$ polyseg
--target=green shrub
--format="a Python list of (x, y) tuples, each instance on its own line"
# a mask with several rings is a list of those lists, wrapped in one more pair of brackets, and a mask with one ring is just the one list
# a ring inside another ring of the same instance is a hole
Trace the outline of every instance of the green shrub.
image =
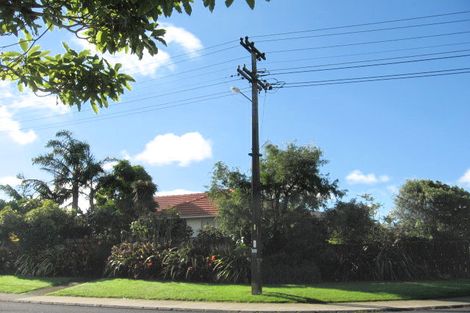
[(235, 247), (236, 243), (233, 239), (226, 235), (219, 229), (215, 227), (208, 226), (208, 227), (203, 228), (193, 240), (193, 246), (197, 253), (206, 256), (218, 255), (222, 255), (230, 253)]
[(7, 206), (7, 207), (0, 210), (0, 245), (7, 245), (11, 243), (11, 238), (14, 234), (13, 238), (17, 236), (18, 230), (25, 228), (22, 222), (22, 218), (21, 214), (11, 208)]
[(44, 200), (42, 205), (29, 211), (25, 215), (25, 227), (20, 230), (20, 243), (25, 250), (36, 250), (57, 244), (63, 243), (66, 238), (76, 236), (73, 232), (74, 228), (74, 220), (71, 215), (54, 202), (49, 200)]
[(171, 248), (163, 251), (164, 256), (162, 260), (162, 274), (163, 278), (173, 280), (204, 281), (213, 281), (213, 263), (210, 257), (198, 253), (193, 243), (188, 243), (177, 248)]
[(247, 283), (249, 279), (250, 269), (250, 251), (248, 247), (244, 245), (237, 246), (227, 254), (224, 255), (217, 259), (212, 259), (214, 262), (214, 269), (216, 280), (220, 282)]
[(111, 250), (111, 254), (108, 259), (105, 270), (105, 275), (113, 277), (121, 277), (138, 279), (143, 278), (158, 278), (161, 271), (161, 249), (153, 243), (134, 242), (136, 243), (125, 242), (118, 245), (113, 246)]
[(180, 218), (175, 211), (171, 211), (158, 214), (153, 212), (140, 217), (135, 221), (131, 223), (130, 229), (131, 233), (132, 241), (153, 242), (160, 245), (171, 246), (177, 246), (190, 240), (192, 233), (191, 228), (187, 225), (185, 220)]
[(11, 274), (15, 272), (15, 266), (14, 266), (18, 251), (15, 247), (0, 246), (0, 274)]
[(281, 253), (276, 255), (267, 257), (263, 261), (262, 269), (263, 279), (264, 282), (273, 284), (294, 283), (304, 284), (309, 283), (315, 283), (321, 281), (321, 272), (314, 260), (303, 259), (299, 260), (294, 259), (286, 254)]
[(44, 249), (34, 251), (30, 250), (18, 257), (15, 263), (16, 269), (16, 273), (25, 276), (70, 276), (75, 277), (94, 276), (92, 277), (100, 276), (103, 272), (105, 262), (109, 249), (98, 242), (90, 240), (83, 240), (68, 240), (62, 244), (55, 245)]

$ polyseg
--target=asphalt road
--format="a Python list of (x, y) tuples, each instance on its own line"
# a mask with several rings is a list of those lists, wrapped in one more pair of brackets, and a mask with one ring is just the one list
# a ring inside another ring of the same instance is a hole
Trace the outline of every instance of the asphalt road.
[[(443, 313), (462, 312), (470, 312), (470, 307), (465, 307), (467, 308), (446, 309), (427, 310), (418, 310), (409, 311), (407, 312), (418, 313)], [(395, 311), (394, 311), (395, 313), (397, 312)], [(390, 312), (392, 312), (391, 310)]]
[[(141, 309), (115, 309), (111, 308), (89, 307), (70, 306), (58, 305), (35, 304), (6, 302), (0, 302), (0, 312), (3, 313), (147, 313), (151, 312), (166, 313), (175, 313), (175, 311), (160, 311)], [(442, 313), (465, 312), (470, 312), (470, 307), (465, 308), (446, 309), (411, 311), (407, 312), (420, 313)], [(397, 311), (389, 311), (393, 313)], [(177, 311), (183, 313), (183, 311)], [(190, 313), (191, 311), (186, 312)]]
[[(111, 308), (89, 307), (70, 306), (58, 305), (36, 304), (22, 303), (4, 302), (0, 302), (0, 312), (3, 313), (147, 313), (151, 312), (166, 313), (175, 313), (175, 311), (159, 311), (144, 309), (117, 309)], [(180, 311), (178, 312), (184, 313)]]

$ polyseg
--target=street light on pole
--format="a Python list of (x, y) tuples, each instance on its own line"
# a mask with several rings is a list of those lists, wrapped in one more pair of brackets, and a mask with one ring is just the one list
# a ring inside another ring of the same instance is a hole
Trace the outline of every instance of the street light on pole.
[(232, 86), (231, 89), (232, 93), (236, 94), (240, 94), (244, 97), (249, 101), (252, 102), (251, 98), (250, 98), (245, 94), (237, 87), (236, 86)]

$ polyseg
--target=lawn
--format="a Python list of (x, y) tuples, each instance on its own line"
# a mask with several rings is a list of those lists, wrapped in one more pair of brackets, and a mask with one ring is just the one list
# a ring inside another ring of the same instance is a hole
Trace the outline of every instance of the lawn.
[(170, 300), (207, 301), (256, 302), (271, 302), (286, 303), (293, 302), (316, 303), (366, 301), (418, 299), (466, 296), (470, 295), (470, 280), (436, 281), (410, 282), (367, 282), (345, 283), (323, 283), (311, 285), (278, 285), (264, 286), (263, 295), (257, 296), (250, 295), (250, 286), (246, 285), (194, 283), (146, 281), (140, 280), (116, 279), (105, 279), (86, 283), (55, 292), (49, 295), (70, 296), (124, 298), (135, 299)]
[(48, 287), (65, 284), (71, 281), (69, 278), (29, 278), (5, 275), (0, 277), (0, 292), (5, 293), (23, 293), (43, 288)]

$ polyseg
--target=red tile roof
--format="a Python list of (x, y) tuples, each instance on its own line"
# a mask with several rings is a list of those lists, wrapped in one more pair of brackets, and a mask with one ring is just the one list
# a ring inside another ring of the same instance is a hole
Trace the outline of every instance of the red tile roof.
[(155, 200), (159, 205), (157, 212), (168, 209), (175, 208), (176, 210), (182, 218), (199, 217), (214, 217), (218, 215), (218, 209), (215, 205), (209, 198), (207, 193), (194, 193), (192, 194), (175, 195), (165, 196), (159, 196), (155, 197)]

